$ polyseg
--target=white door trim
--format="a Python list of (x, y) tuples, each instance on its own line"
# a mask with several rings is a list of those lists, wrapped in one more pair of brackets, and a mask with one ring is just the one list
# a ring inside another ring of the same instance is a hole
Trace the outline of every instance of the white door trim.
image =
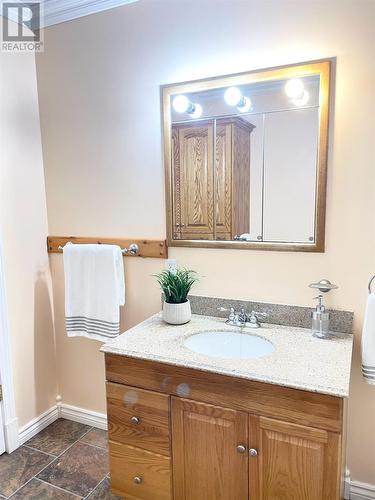
[(4, 453), (5, 451), (5, 441), (4, 428), (2, 410), (2, 404), (0, 401), (0, 455)]
[(19, 447), (19, 438), (18, 423), (15, 406), (11, 356), (10, 338), (7, 315), (7, 308), (5, 288), (4, 266), (2, 244), (0, 238), (0, 376), (3, 392), (3, 399), (2, 403), (5, 446), (7, 452), (10, 453)]

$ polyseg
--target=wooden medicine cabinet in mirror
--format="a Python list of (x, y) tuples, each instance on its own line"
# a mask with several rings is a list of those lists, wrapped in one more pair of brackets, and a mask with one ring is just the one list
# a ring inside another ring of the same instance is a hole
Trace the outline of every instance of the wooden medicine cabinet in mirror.
[(166, 178), (167, 233), (169, 246), (232, 248), (324, 252), (325, 233), (326, 180), (330, 74), (331, 61), (325, 60), (171, 85), (162, 87), (164, 137), (164, 151)]

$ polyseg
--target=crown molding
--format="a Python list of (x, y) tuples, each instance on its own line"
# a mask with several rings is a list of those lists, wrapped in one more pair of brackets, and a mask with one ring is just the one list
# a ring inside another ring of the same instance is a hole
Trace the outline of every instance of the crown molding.
[[(44, 28), (93, 14), (121, 6), (137, 2), (140, 0), (39, 0), (41, 7), (41, 18), (40, 27)], [(18, 22), (18, 17), (12, 17), (13, 12), (11, 10), (9, 18), (15, 22)], [(15, 3), (23, 1), (21, 0), (14, 0)], [(38, 24), (37, 19), (35, 19), (35, 23), (31, 24)], [(38, 2), (38, 0), (34, 0), (33, 1)]]
[(139, 0), (45, 0), (42, 2), (43, 8), (42, 27), (47, 27), (93, 14), (117, 7), (136, 2)]
[(124, 5), (133, 3), (139, 0), (44, 0), (42, 3), (43, 7), (43, 11), (42, 27), (46, 27), (72, 20)]

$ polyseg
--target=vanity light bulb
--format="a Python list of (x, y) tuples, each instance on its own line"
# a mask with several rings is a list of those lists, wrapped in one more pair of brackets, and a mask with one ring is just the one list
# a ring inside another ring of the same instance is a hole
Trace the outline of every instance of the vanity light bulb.
[(285, 92), (288, 97), (294, 99), (301, 98), (303, 95), (304, 89), (304, 85), (301, 79), (295, 78), (288, 80), (286, 84), (285, 85)]
[(177, 95), (173, 100), (172, 104), (175, 111), (179, 113), (183, 113), (187, 111), (189, 109), (190, 103), (189, 99), (184, 95)]
[(293, 99), (292, 102), (297, 106), (302, 106), (306, 105), (309, 99), (309, 94), (305, 89), (302, 96), (303, 97), (301, 97), (297, 99)]
[(201, 117), (203, 110), (201, 105), (197, 104), (193, 104), (193, 111), (191, 112), (189, 112), (190, 117), (196, 119)]
[(244, 105), (237, 106), (237, 110), (243, 113), (246, 112), (250, 111), (252, 108), (252, 102), (250, 98), (245, 96), (243, 98)]
[(225, 90), (224, 97), (226, 103), (231, 106), (237, 106), (241, 101), (243, 99), (242, 94), (239, 88), (235, 87), (229, 87), (229, 88)]

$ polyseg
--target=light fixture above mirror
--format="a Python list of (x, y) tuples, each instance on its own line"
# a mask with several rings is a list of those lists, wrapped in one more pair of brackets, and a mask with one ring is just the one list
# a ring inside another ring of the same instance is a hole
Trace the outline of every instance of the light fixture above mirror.
[(291, 100), (295, 106), (301, 107), (307, 105), (308, 101), (309, 101), (310, 95), (308, 91), (306, 90), (304, 90), (302, 96)]
[(308, 103), (310, 95), (306, 89), (302, 79), (300, 78), (292, 78), (286, 82), (285, 87), (285, 91), (286, 95), (290, 98), (292, 103), (296, 106), (304, 106)]
[(173, 100), (173, 107), (176, 112), (181, 113), (186, 113), (190, 115), (193, 119), (199, 118), (202, 114), (202, 109), (201, 105), (192, 103), (185, 95), (176, 95)]
[(304, 92), (304, 85), (303, 81), (299, 78), (293, 78), (289, 80), (288, 80), (285, 85), (285, 92), (288, 97), (292, 99), (301, 98)]
[(239, 112), (247, 112), (251, 110), (252, 104), (251, 99), (248, 97), (243, 95), (241, 91), (238, 87), (230, 87), (226, 89), (224, 95), (224, 99), (226, 103), (230, 106), (235, 106)]

